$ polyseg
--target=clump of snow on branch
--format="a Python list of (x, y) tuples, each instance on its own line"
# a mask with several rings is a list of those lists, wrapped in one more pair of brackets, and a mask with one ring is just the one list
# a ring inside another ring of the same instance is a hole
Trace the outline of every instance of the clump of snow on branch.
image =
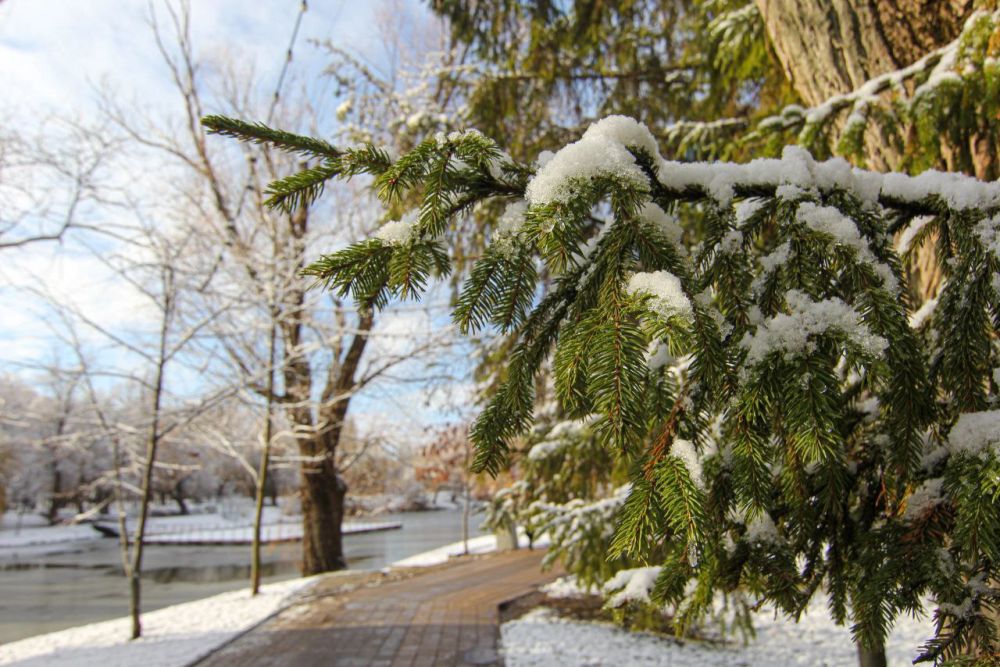
[(744, 164), (722, 162), (698, 163), (661, 162), (658, 174), (660, 183), (671, 191), (682, 192), (694, 190), (706, 193), (722, 205), (728, 205), (739, 188), (775, 188), (790, 186), (805, 191), (814, 189), (824, 193), (839, 189), (849, 192), (865, 203), (873, 205), (881, 199), (905, 203), (916, 203), (935, 196), (943, 200), (954, 210), (1000, 207), (1000, 183), (979, 181), (965, 175), (929, 170), (915, 177), (897, 173), (882, 174), (853, 167), (843, 158), (834, 158), (819, 163), (807, 151), (797, 146), (785, 146), (780, 159), (757, 159)]
[(1000, 442), (1000, 409), (962, 414), (957, 421), (949, 434), (947, 442), (948, 449), (955, 454), (963, 453), (973, 456), (983, 456), (996, 451)]
[(636, 121), (622, 116), (611, 116), (591, 125), (580, 140), (561, 149), (546, 163), (540, 168), (527, 187), (526, 198), (531, 205), (540, 205), (557, 202), (565, 202), (573, 196), (572, 185), (575, 180), (599, 177), (608, 177), (620, 182), (626, 182), (637, 188), (642, 188), (647, 182), (646, 176), (626, 146), (633, 145), (647, 149), (654, 155), (658, 155), (656, 143), (647, 129)]
[(653, 203), (646, 203), (639, 209), (639, 218), (644, 222), (651, 225), (655, 228), (676, 247), (683, 253), (687, 253), (682, 243), (683, 230), (677, 221), (676, 217), (668, 214), (659, 206)]
[(585, 437), (588, 428), (592, 420), (585, 419), (581, 420), (567, 420), (559, 422), (552, 428), (543, 440), (535, 444), (528, 452), (528, 459), (533, 460), (540, 460), (553, 455), (571, 445), (573, 441)]
[(702, 466), (701, 459), (692, 442), (688, 440), (680, 438), (676, 438), (673, 443), (671, 449), (671, 453), (682, 461), (690, 474), (692, 480), (700, 487), (704, 488), (704, 481), (702, 478)]
[(404, 245), (412, 241), (416, 237), (418, 225), (418, 215), (416, 211), (411, 211), (406, 214), (400, 220), (387, 222), (374, 233), (374, 238), (378, 239), (386, 245), (397, 246)]
[(650, 601), (650, 595), (655, 585), (656, 580), (662, 568), (654, 566), (622, 570), (616, 573), (614, 577), (605, 583), (603, 588), (605, 593), (616, 591), (608, 600), (607, 604), (611, 607), (619, 607), (630, 602), (646, 603)]
[(764, 204), (764, 200), (757, 198), (743, 199), (734, 205), (734, 211), (737, 224), (742, 224), (752, 217)]
[(772, 273), (785, 264), (786, 264), (789, 258), (791, 249), (789, 241), (785, 241), (770, 253), (760, 258), (760, 262), (762, 267), (766, 273)]
[(658, 144), (650, 131), (642, 124), (631, 118), (620, 115), (611, 115), (591, 125), (583, 135), (583, 139), (600, 140), (606, 140), (625, 146), (641, 148), (653, 156), (658, 155)]
[(937, 307), (938, 303), (938, 298), (931, 298), (924, 302), (922, 306), (908, 318), (909, 326), (914, 329), (920, 329), (933, 314)]
[(791, 314), (779, 313), (762, 324), (754, 334), (747, 333), (740, 345), (747, 350), (747, 365), (754, 365), (760, 363), (773, 352), (782, 352), (787, 360), (812, 350), (815, 344), (811, 339), (832, 330), (841, 332), (869, 354), (878, 355), (888, 346), (884, 339), (871, 333), (856, 311), (837, 297), (814, 302), (805, 293), (791, 289), (786, 296)]
[(649, 371), (656, 371), (671, 364), (675, 359), (670, 353), (669, 348), (666, 344), (658, 341), (651, 341), (645, 357), (645, 362)]
[(945, 500), (943, 496), (943, 478), (926, 479), (908, 498), (906, 508), (903, 515), (904, 521), (913, 521), (919, 519), (931, 509)]
[(751, 544), (774, 544), (779, 543), (781, 539), (776, 526), (770, 515), (765, 512), (762, 512), (747, 525), (744, 537), (745, 541)]
[(987, 250), (1000, 258), (1000, 215), (997, 215), (980, 221), (976, 226), (974, 231)]
[(642, 272), (634, 274), (627, 283), (627, 291), (635, 296), (644, 295), (652, 296), (648, 305), (651, 311), (665, 319), (675, 315), (690, 315), (692, 311), (691, 303), (684, 293), (679, 279), (667, 271), (657, 271), (653, 272)]
[(631, 484), (620, 486), (608, 497), (593, 501), (575, 499), (563, 504), (536, 502), (532, 504), (531, 510), (536, 513), (538, 533), (549, 533), (553, 545), (573, 542), (578, 535), (587, 532), (588, 528), (595, 529), (596, 533), (609, 538), (613, 534), (618, 511), (624, 504), (631, 490)]
[(877, 260), (862, 237), (855, 222), (833, 207), (817, 205), (811, 202), (802, 202), (797, 209), (797, 219), (815, 232), (832, 237), (836, 243), (853, 249), (860, 260), (872, 266), (874, 271), (879, 275), (887, 289), (897, 293), (899, 285), (897, 279), (888, 266)]
[(497, 222), (492, 237), (493, 247), (505, 254), (510, 254), (515, 249), (515, 239), (523, 227), (527, 208), (527, 203), (521, 199), (507, 205), (503, 213)]
[(440, 131), (436, 132), (434, 136), (435, 141), (440, 147), (444, 147), (450, 144), (457, 144), (468, 138), (477, 138), (483, 136), (477, 129), (467, 129), (462, 131), (454, 131), (447, 133)]
[(561, 599), (571, 599), (584, 597), (598, 593), (598, 587), (592, 584), (588, 585), (583, 584), (576, 576), (570, 575), (561, 577), (550, 583), (540, 587), (540, 591), (550, 598)]
[(574, 193), (574, 182), (597, 177), (605, 177), (640, 190), (649, 190), (647, 176), (635, 160), (630, 148), (645, 151), (653, 157), (659, 183), (673, 192), (703, 192), (722, 205), (729, 205), (741, 189), (783, 189), (795, 194), (794, 200), (805, 193), (844, 190), (872, 207), (881, 199), (903, 203), (916, 203), (931, 197), (938, 197), (955, 210), (1000, 207), (1000, 182), (985, 183), (963, 175), (929, 170), (915, 177), (898, 173), (882, 174), (854, 167), (840, 157), (818, 163), (806, 149), (786, 145), (779, 159), (759, 159), (743, 164), (725, 162), (685, 163), (664, 160), (658, 153), (657, 143), (646, 127), (636, 121), (622, 116), (610, 116), (591, 125), (580, 140), (565, 147), (551, 157), (540, 158), (537, 173), (527, 186), (526, 199), (531, 206), (570, 201)]
[(982, 182), (961, 174), (928, 170), (916, 176), (895, 173), (882, 175), (881, 194), (886, 199), (904, 202), (918, 202), (932, 196), (936, 196), (946, 202), (951, 209), (956, 210), (985, 209), (994, 208), (1000, 204), (1000, 182)]

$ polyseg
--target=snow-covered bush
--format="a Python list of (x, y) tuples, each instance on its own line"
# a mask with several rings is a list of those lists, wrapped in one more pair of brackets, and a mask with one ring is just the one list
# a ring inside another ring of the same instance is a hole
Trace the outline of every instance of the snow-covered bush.
[[(578, 526), (596, 516), (612, 535), (606, 556), (659, 567), (651, 599), (678, 609), (681, 625), (711, 612), (715, 593), (741, 591), (796, 618), (815, 595), (826, 596), (834, 620), (851, 625), (859, 644), (880, 648), (895, 619), (934, 599), (939, 632), (926, 643), (925, 659), (941, 660), (975, 643), (984, 652), (997, 652), (997, 633), (990, 616), (1000, 599), (1000, 410), (996, 410), (1000, 295), (1000, 184), (931, 171), (916, 177), (860, 171), (839, 158), (817, 163), (805, 149), (787, 147), (781, 157), (742, 164), (667, 162), (647, 128), (625, 117), (608, 117), (539, 166), (513, 164), (493, 141), (474, 131), (427, 139), (397, 161), (373, 146), (345, 150), (255, 125), (214, 117), (205, 121), (213, 130), (319, 157), (324, 166), (291, 176), (271, 189), (275, 206), (309, 200), (329, 178), (369, 174), (385, 202), (417, 196), (422, 202), (403, 243), (373, 238), (323, 257), (308, 270), (324, 286), (379, 308), (393, 298), (418, 298), (431, 276), (449, 272), (448, 246), (473, 204), (493, 198), (524, 205), (471, 269), (453, 316), (459, 328), (472, 333), (490, 324), (513, 338), (502, 382), (472, 429), (476, 470), (498, 473), (512, 443), (532, 428), (536, 371), (551, 358), (561, 410), (568, 419), (597, 418), (586, 427), (630, 471), (614, 513), (573, 517)], [(946, 278), (934, 307), (916, 314), (904, 266), (913, 252), (932, 237)], [(913, 228), (906, 250), (896, 252), (891, 235)], [(699, 241), (676, 221), (680, 212), (697, 227)], [(552, 277), (548, 291), (539, 290), (542, 274)], [(571, 499), (557, 513), (572, 514)]]

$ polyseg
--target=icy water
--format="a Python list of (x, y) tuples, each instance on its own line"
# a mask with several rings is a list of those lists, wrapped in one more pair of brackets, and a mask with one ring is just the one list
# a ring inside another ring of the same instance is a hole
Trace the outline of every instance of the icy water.
[[(71, 542), (61, 553), (44, 553), (52, 549), (0, 549), (0, 643), (88, 623), (124, 616), (127, 612), (127, 589), (122, 573), (117, 540), (97, 537), (93, 540)], [(148, 611), (236, 589), (247, 585), (249, 577), (249, 546), (180, 546), (146, 545), (144, 561), (143, 610)], [(374, 520), (402, 522), (403, 529), (344, 536), (345, 551), (351, 569), (376, 569), (412, 555), (460, 540), (462, 513), (454, 510), (380, 515)], [(266, 583), (297, 577), (301, 550), (300, 543), (264, 545), (262, 550), (263, 572)], [(473, 526), (478, 525), (479, 517), (473, 516)]]

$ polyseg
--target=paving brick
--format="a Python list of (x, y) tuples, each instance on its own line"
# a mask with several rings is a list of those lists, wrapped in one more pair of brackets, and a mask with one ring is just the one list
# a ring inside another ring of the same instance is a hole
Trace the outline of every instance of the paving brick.
[[(501, 665), (498, 649), (500, 603), (530, 591), (560, 574), (554, 570), (543, 574), (539, 569), (544, 552), (524, 550), (463, 559), (441, 566), (418, 571), (394, 572), (383, 580), (375, 574), (355, 573), (354, 578), (342, 575), (319, 582), (305, 602), (292, 607), (198, 663), (202, 667), (240, 665), (245, 667), (344, 665), (376, 665), (380, 667), (432, 667)], [(354, 582), (351, 590), (343, 581)]]

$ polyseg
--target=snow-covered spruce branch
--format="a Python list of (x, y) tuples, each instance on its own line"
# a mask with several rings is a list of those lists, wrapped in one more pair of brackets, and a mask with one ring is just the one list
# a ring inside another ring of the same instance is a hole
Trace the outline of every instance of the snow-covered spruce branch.
[[(681, 610), (682, 625), (709, 611), (712, 591), (745, 590), (795, 617), (821, 588), (827, 592), (835, 621), (850, 622), (859, 645), (880, 647), (894, 619), (936, 597), (939, 633), (925, 645), (927, 660), (953, 656), (972, 644), (994, 651), (996, 638), (987, 615), (994, 588), (969, 596), (969, 581), (997, 581), (1000, 547), (998, 498), (1000, 421), (993, 368), (1000, 367), (994, 315), (1000, 311), (1000, 216), (1000, 185), (951, 174), (880, 174), (853, 168), (841, 159), (817, 162), (803, 149), (787, 148), (781, 158), (738, 164), (666, 162), (649, 130), (627, 117), (609, 117), (591, 126), (580, 140), (540, 160), (537, 170), (514, 164), (492, 141), (473, 131), (431, 137), (390, 165), (355, 165), (375, 176), (374, 186), (386, 203), (420, 200), (415, 212), (383, 227), (374, 237), (323, 258), (309, 269), (322, 284), (381, 307), (394, 298), (418, 298), (431, 278), (451, 270), (446, 245), (472, 203), (492, 208), (487, 249), (468, 274), (454, 317), (465, 332), (491, 325), (514, 336), (504, 378), (472, 429), (478, 470), (500, 471), (512, 446), (534, 422), (535, 373), (552, 358), (560, 407), (568, 418), (600, 415), (591, 427), (599, 443), (628, 467), (630, 486), (608, 549), (613, 558), (662, 564), (653, 599)], [(935, 231), (946, 279), (935, 310), (918, 332), (908, 324), (909, 284), (889, 234), (919, 214), (931, 215), (909, 245), (919, 246)], [(667, 370), (666, 358), (685, 359), (682, 380)], [(544, 292), (538, 284), (543, 268), (554, 279)]]

